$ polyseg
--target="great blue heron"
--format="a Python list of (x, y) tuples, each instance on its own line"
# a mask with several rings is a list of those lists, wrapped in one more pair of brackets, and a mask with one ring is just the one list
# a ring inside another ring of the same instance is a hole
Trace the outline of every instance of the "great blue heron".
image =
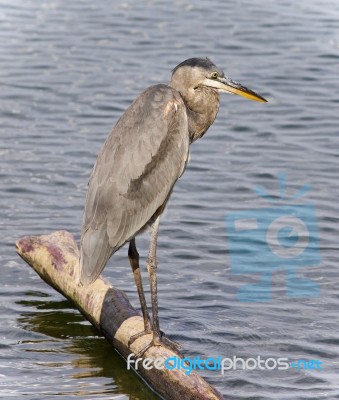
[[(144, 323), (144, 331), (132, 337), (131, 342), (141, 335), (153, 332), (153, 338), (148, 347), (163, 344), (172, 349), (176, 349), (174, 343), (163, 336), (159, 328), (156, 273), (157, 267), (156, 250), (159, 220), (172, 191), (174, 185), (186, 168), (189, 154), (189, 145), (203, 135), (214, 121), (219, 108), (219, 92), (234, 93), (256, 101), (266, 102), (264, 98), (254, 92), (231, 80), (208, 58), (192, 58), (183, 62), (173, 69), (170, 85), (160, 84), (149, 87), (134, 101), (118, 121), (102, 148), (97, 159), (89, 181), (82, 230), (80, 263), (82, 284), (89, 285), (98, 278), (112, 255), (127, 242), (129, 242), (128, 254), (140, 300)], [(147, 270), (149, 275), (152, 306), (152, 324), (149, 317), (139, 267), (139, 257), (134, 238), (149, 225), (153, 225), (147, 264)]]

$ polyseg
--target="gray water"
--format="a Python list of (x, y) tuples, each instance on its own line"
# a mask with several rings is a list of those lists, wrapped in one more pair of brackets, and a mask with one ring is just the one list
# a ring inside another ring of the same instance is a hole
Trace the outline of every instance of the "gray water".
[[(106, 342), (63, 297), (48, 286), (15, 254), (15, 241), (25, 235), (39, 235), (62, 229), (72, 232), (78, 241), (87, 181), (98, 151), (119, 116), (139, 93), (151, 84), (168, 81), (173, 67), (188, 57), (208, 56), (231, 77), (259, 92), (270, 101), (266, 104), (255, 103), (236, 96), (223, 95), (218, 118), (204, 138), (192, 146), (190, 163), (183, 177), (178, 182), (161, 223), (159, 245), (159, 294), (161, 327), (170, 337), (181, 342), (187, 357), (285, 357), (291, 360), (320, 360), (324, 369), (253, 370), (199, 371), (229, 399), (339, 399), (338, 357), (339, 353), (338, 225), (339, 171), (339, 4), (336, 0), (268, 1), (253, 0), (155, 1), (124, 2), (1, 0), (0, 5), (0, 77), (1, 91), (0, 114), (0, 234), (1, 238), (0, 335), (0, 398), (50, 399), (56, 397), (64, 399), (151, 399), (156, 398)], [(314, 241), (310, 259), (291, 266), (303, 277), (320, 286), (320, 293), (310, 291), (303, 296), (289, 296), (284, 270), (273, 270), (270, 255), (257, 237), (243, 241), (237, 254), (246, 254), (273, 275), (273, 284), (266, 287), (273, 299), (266, 301), (244, 301), (238, 296), (245, 284), (258, 282), (258, 269), (238, 274), (230, 256), (236, 237), (226, 228), (225, 219), (238, 210), (271, 215), (270, 207), (278, 208), (278, 216), (285, 204), (294, 204), (291, 198), (305, 183), (312, 187), (296, 204), (313, 204), (311, 235), (315, 240), (318, 231), (320, 244)], [(126, 251), (124, 247), (112, 259), (103, 275), (127, 293), (135, 307), (139, 306)], [(278, 173), (286, 174), (286, 199), (280, 199)], [(257, 185), (265, 188), (278, 202), (274, 205), (256, 192)], [(144, 261), (147, 250), (148, 237), (137, 240)]]

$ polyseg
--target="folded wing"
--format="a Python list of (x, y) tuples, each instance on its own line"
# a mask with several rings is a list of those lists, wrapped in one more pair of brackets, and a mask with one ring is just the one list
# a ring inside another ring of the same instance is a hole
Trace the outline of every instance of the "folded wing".
[(100, 275), (111, 255), (151, 222), (153, 217), (161, 211), (169, 196), (174, 184), (184, 171), (188, 159), (189, 141), (186, 108), (179, 93), (166, 85), (157, 85), (148, 89), (137, 98), (119, 120), (106, 141), (98, 157), (89, 182), (83, 221), (80, 258), (81, 280), (84, 284), (90, 284)]

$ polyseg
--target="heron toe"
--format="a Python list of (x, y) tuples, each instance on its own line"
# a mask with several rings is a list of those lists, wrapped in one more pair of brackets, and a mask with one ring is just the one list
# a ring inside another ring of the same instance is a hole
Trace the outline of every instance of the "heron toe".
[(149, 328), (150, 329), (146, 329), (143, 331), (131, 336), (128, 342), (128, 346), (129, 348), (131, 344), (136, 340), (141, 337), (145, 335), (153, 333), (151, 332), (153, 331)]
[(175, 353), (181, 358), (184, 358), (184, 355), (179, 351), (182, 350), (182, 346), (178, 343), (164, 336), (163, 332), (162, 331), (159, 337), (154, 331), (153, 333), (153, 337), (150, 343), (147, 345), (141, 350), (140, 350), (136, 356), (136, 358), (142, 357), (144, 353), (152, 347), (155, 346), (160, 346), (165, 347)]
[(165, 336), (165, 335), (161, 330), (161, 340), (160, 338), (161, 345), (164, 345), (174, 351), (178, 353), (181, 357), (182, 355), (179, 351), (183, 349), (183, 346), (177, 342)]

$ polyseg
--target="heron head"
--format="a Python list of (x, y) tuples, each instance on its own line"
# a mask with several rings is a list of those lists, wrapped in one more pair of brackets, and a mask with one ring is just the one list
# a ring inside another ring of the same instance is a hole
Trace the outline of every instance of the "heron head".
[(220, 69), (208, 58), (192, 58), (187, 60), (186, 60), (175, 67), (172, 73), (171, 86), (178, 90), (179, 92), (186, 91), (187, 92), (202, 87), (208, 87), (220, 92), (224, 92), (239, 95), (249, 99), (261, 102), (266, 102), (268, 101), (258, 94), (225, 76), (224, 72)]

